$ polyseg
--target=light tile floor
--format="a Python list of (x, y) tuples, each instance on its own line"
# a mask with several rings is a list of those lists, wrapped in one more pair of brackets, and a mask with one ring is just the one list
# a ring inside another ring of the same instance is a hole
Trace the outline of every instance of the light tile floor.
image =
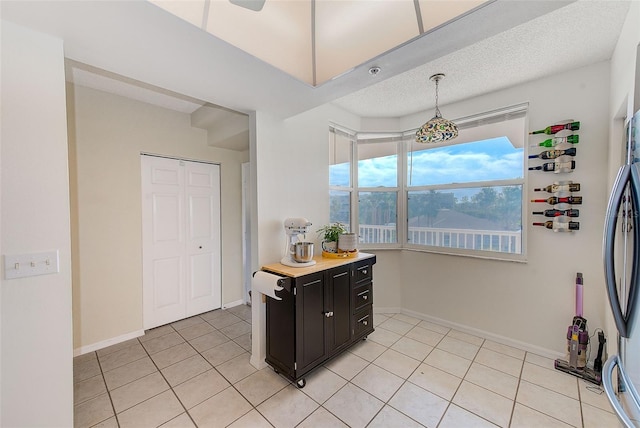
[(496, 427), (620, 427), (601, 389), (553, 369), (553, 360), (402, 314), (375, 314), (376, 331), (345, 353), (316, 370), (306, 380), (306, 386), (301, 390), (268, 367), (259, 371), (249, 364), (251, 312), (247, 305), (210, 312), (147, 331), (145, 336), (74, 358), (75, 427), (257, 427)]

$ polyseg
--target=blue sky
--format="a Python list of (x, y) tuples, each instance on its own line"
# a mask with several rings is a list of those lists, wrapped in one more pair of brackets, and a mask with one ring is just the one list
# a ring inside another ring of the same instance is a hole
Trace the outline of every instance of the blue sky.
[[(412, 186), (454, 183), (464, 183), (494, 180), (519, 178), (523, 176), (523, 148), (514, 148), (506, 136), (482, 141), (427, 149), (413, 152)], [(360, 187), (397, 186), (396, 171), (398, 158), (394, 155), (385, 157), (362, 160), (358, 164)], [(348, 185), (348, 163), (330, 166), (330, 184), (335, 185)], [(410, 159), (406, 162), (409, 166)]]

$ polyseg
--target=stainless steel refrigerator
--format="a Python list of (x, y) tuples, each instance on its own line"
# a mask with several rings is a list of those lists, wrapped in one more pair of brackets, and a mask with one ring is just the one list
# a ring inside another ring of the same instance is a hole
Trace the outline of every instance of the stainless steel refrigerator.
[(602, 380), (606, 394), (621, 422), (628, 427), (640, 427), (640, 396), (638, 392), (640, 384), (640, 149), (640, 110), (626, 124), (626, 162), (619, 171), (609, 199), (604, 231), (603, 248), (606, 286), (610, 305), (617, 329), (617, 354), (610, 357), (604, 365), (602, 375)]

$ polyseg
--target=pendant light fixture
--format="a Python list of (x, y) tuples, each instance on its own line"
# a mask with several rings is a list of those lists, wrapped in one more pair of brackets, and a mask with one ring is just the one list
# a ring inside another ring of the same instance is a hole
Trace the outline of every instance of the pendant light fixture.
[(456, 138), (458, 135), (458, 129), (456, 124), (449, 120), (443, 118), (439, 110), (438, 103), (438, 82), (446, 76), (441, 73), (431, 75), (430, 80), (435, 82), (436, 87), (435, 96), (435, 115), (416, 132), (416, 142), (421, 143), (437, 143), (450, 140)]

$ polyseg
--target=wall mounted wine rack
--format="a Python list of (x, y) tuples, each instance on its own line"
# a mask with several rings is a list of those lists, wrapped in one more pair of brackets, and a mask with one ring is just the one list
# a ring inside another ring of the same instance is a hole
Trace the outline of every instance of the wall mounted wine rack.
[[(540, 153), (529, 155), (529, 160), (541, 160), (546, 161), (539, 165), (529, 166), (528, 170), (533, 171), (552, 172), (556, 174), (565, 174), (574, 172), (576, 168), (576, 161), (577, 149), (575, 145), (579, 143), (579, 136), (574, 132), (580, 130), (580, 122), (572, 119), (549, 126), (542, 130), (530, 132), (530, 135), (542, 134), (554, 136), (531, 146), (537, 148), (545, 148)], [(580, 183), (565, 180), (563, 181), (556, 181), (545, 187), (532, 189), (537, 192), (542, 191), (547, 192), (551, 196), (531, 200), (532, 203), (546, 203), (552, 207), (537, 208), (532, 211), (533, 215), (544, 217), (539, 221), (533, 222), (533, 226), (542, 226), (556, 232), (572, 232), (580, 229), (580, 222), (575, 219), (579, 217), (579, 210), (576, 206), (582, 204), (582, 196), (575, 195), (575, 192), (579, 192), (581, 187)]]

